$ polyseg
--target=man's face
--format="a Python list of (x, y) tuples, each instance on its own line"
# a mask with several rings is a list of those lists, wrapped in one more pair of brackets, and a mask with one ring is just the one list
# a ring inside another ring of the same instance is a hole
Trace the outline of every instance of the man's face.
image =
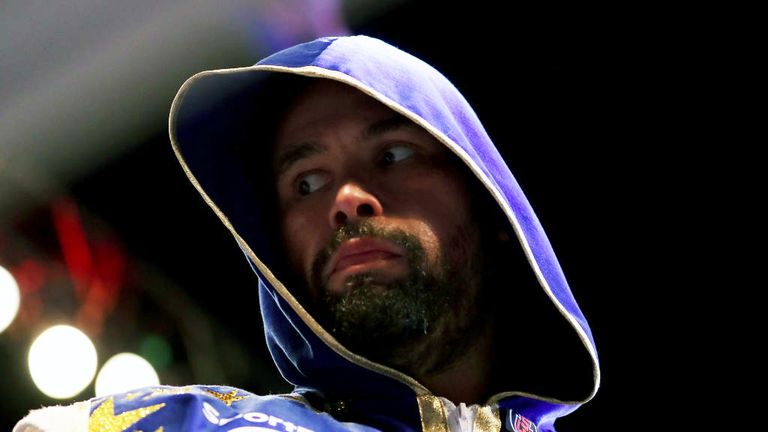
[[(465, 309), (473, 306), (479, 286), (478, 252), (479, 234), (474, 222), (466, 178), (461, 175), (454, 156), (428, 132), (372, 98), (348, 86), (328, 80), (319, 80), (303, 93), (286, 113), (279, 127), (273, 161), (276, 176), (282, 236), (290, 264), (303, 278), (315, 303), (331, 310), (330, 331), (365, 331), (361, 338), (377, 337), (370, 332), (395, 332), (389, 338), (403, 340), (403, 332), (423, 335), (438, 332), (443, 340), (448, 322), (473, 320), (474, 312)], [(414, 329), (391, 330), (402, 322)]]

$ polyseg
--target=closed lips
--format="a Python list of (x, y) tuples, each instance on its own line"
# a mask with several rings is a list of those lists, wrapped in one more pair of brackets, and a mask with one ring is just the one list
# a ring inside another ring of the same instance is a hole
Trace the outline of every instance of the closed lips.
[(360, 265), (377, 261), (401, 257), (403, 253), (401, 248), (389, 242), (367, 237), (361, 238), (354, 238), (345, 242), (333, 253), (326, 272), (326, 280), (336, 273), (353, 266)]

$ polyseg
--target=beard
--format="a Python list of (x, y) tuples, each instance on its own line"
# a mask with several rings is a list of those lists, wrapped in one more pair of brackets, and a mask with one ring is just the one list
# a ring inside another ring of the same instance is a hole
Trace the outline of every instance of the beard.
[[(419, 237), (400, 229), (375, 226), (370, 219), (364, 219), (343, 226), (334, 233), (328, 246), (318, 254), (313, 263), (312, 282), (323, 294), (316, 313), (319, 323), (348, 349), (369, 359), (415, 376), (423, 376), (439, 372), (448, 367), (477, 340), (478, 335), (487, 323), (487, 314), (480, 313), (486, 302), (480, 288), (481, 260), (477, 238), (462, 227), (457, 228), (448, 241), (431, 261)], [(373, 237), (397, 244), (404, 250), (408, 269), (406, 275), (383, 283), (374, 271), (355, 274), (345, 279), (343, 293), (333, 293), (322, 280), (321, 273), (332, 254), (342, 242), (357, 237)]]

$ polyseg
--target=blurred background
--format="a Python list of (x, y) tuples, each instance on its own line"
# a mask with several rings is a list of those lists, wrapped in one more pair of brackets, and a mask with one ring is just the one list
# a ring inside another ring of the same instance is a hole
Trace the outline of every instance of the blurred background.
[[(646, 379), (658, 357), (640, 347), (646, 337), (633, 315), (641, 306), (648, 268), (662, 265), (660, 258), (647, 253), (653, 239), (643, 224), (649, 192), (639, 185), (643, 176), (662, 170), (649, 149), (659, 122), (669, 121), (656, 99), (668, 60), (655, 42), (656, 23), (638, 20), (636, 11), (508, 5), (491, 2), (439, 2), (398, 0), (104, 1), (80, 0), (49, 2), (15, 0), (0, 2), (0, 372), (0, 430), (9, 430), (29, 409), (89, 398), (127, 374), (119, 367), (133, 367), (144, 382), (177, 385), (196, 383), (233, 385), (258, 393), (287, 392), (265, 349), (255, 290), (256, 280), (235, 242), (186, 179), (171, 150), (167, 135), (167, 116), (175, 92), (188, 77), (201, 70), (250, 65), (273, 51), (322, 35), (364, 33), (383, 38), (433, 64), (454, 82), (474, 107), (528, 195), (552, 241), (576, 297), (591, 324), (602, 360), (603, 387), (595, 400), (561, 422), (560, 431), (613, 430), (616, 420), (630, 417), (630, 401), (651, 386)], [(45, 365), (50, 361), (75, 363), (85, 376), (51, 381)]]

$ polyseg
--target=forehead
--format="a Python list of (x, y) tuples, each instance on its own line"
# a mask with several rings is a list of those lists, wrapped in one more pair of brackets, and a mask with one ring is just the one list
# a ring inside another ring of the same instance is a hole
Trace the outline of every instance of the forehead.
[(348, 85), (327, 79), (318, 79), (306, 87), (290, 105), (278, 123), (277, 136), (277, 149), (303, 133), (325, 128), (330, 128), (343, 122), (364, 124), (376, 121), (389, 116), (396, 116), (395, 112), (378, 101), (356, 89)]
[(334, 109), (343, 109), (351, 106), (364, 107), (371, 110), (392, 111), (380, 102), (351, 86), (343, 83), (328, 79), (316, 79), (302, 90), (288, 109), (285, 117), (292, 117), (308, 111), (312, 111), (320, 107), (325, 108), (322, 112), (327, 112)]

